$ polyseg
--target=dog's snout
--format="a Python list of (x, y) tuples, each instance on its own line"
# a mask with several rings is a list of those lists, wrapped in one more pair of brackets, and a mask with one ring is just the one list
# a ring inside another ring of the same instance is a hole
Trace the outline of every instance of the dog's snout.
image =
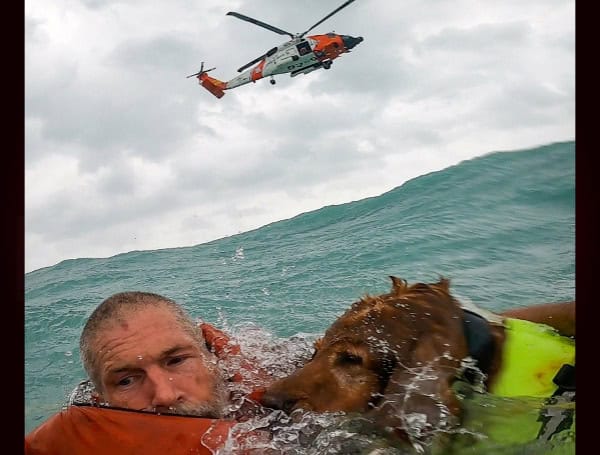
[(286, 413), (290, 413), (293, 409), (298, 400), (290, 395), (284, 392), (280, 391), (270, 391), (268, 390), (263, 396), (261, 400), (262, 405), (269, 408), (274, 409), (282, 410), (286, 412)]

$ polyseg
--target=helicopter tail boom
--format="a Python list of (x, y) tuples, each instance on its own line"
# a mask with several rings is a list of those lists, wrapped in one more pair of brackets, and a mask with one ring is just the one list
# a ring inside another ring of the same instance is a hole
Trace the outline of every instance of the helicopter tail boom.
[(226, 87), (225, 83), (215, 78), (210, 77), (205, 73), (198, 75), (199, 82), (202, 86), (216, 97), (220, 98), (224, 96), (224, 90)]

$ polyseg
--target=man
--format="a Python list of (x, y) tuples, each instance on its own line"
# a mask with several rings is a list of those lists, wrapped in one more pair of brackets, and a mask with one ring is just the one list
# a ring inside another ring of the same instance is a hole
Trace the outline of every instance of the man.
[[(226, 335), (208, 324), (196, 325), (174, 301), (156, 294), (144, 292), (123, 292), (111, 296), (98, 306), (85, 324), (80, 340), (80, 353), (84, 367), (94, 386), (94, 406), (71, 406), (55, 415), (25, 437), (25, 454), (63, 454), (88, 453), (117, 455), (122, 453), (143, 454), (187, 453), (208, 454), (222, 446), (236, 421), (232, 419), (223, 419), (230, 403), (226, 380), (258, 384), (265, 381), (266, 375), (242, 356), (238, 346), (230, 343)], [(225, 378), (216, 363), (219, 358), (224, 360), (234, 356), (238, 370), (232, 378)], [(255, 403), (260, 393), (256, 394), (242, 401)]]

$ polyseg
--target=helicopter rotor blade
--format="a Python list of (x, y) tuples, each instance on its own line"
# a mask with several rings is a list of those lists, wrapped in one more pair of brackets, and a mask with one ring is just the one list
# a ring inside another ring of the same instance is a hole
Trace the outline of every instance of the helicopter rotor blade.
[(207, 73), (217, 68), (215, 67), (211, 68), (206, 70), (204, 70), (204, 62), (201, 62), (201, 66), (200, 70), (196, 73), (195, 73), (185, 77), (187, 78), (194, 77), (194, 76), (198, 76), (204, 73)]
[(199, 71), (197, 73), (193, 74), (190, 75), (185, 78), (188, 78), (200, 75), (203, 71), (204, 69), (204, 61), (201, 62), (201, 67)]
[(278, 28), (271, 25), (250, 17), (244, 15), (236, 12), (229, 12), (225, 15), (230, 15), (236, 17), (240, 19), (254, 24), (265, 28), (281, 35), (289, 35), (292, 39), (295, 36), (291, 33)]
[(349, 5), (355, 1), (356, 0), (347, 0), (347, 1), (333, 11), (322, 19), (316, 23), (307, 30), (298, 36), (302, 37), (304, 36), (310, 31), (341, 10)]
[(237, 71), (240, 72), (244, 71), (244, 70), (258, 62), (265, 58), (267, 54), (263, 54), (255, 59), (239, 68)]

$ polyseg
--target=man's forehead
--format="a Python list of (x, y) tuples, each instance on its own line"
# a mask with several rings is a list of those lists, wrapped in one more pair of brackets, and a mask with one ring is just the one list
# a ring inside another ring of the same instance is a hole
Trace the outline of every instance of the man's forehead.
[(184, 329), (174, 316), (168, 313), (154, 312), (155, 313), (131, 314), (114, 321), (98, 333), (95, 344), (99, 358), (106, 360), (119, 360), (131, 357), (133, 354), (156, 358), (160, 358), (168, 352), (185, 349), (201, 349), (198, 339)]
[(136, 337), (137, 334), (139, 337), (150, 336), (154, 339), (160, 338), (179, 339), (185, 339), (191, 342), (197, 341), (195, 337), (181, 319), (168, 308), (157, 306), (142, 307), (144, 308), (128, 309), (122, 311), (109, 320), (106, 321), (97, 333), (96, 340), (101, 342), (107, 338), (118, 337), (122, 335)]

